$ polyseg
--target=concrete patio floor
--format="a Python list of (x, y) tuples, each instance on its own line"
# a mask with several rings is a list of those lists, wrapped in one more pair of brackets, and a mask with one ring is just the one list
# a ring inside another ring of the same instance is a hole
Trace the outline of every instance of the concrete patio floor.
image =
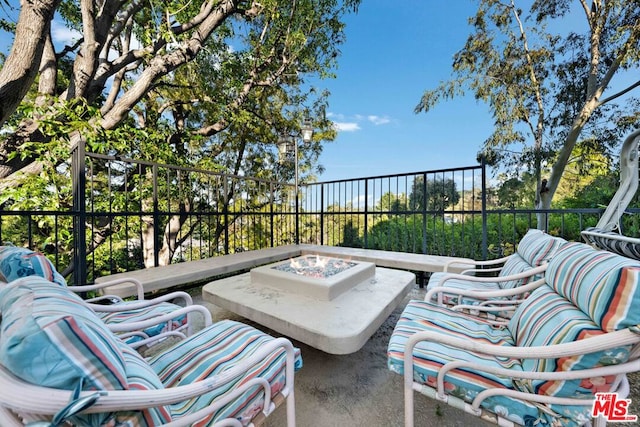
[[(295, 378), (296, 419), (298, 427), (336, 427), (340, 426), (387, 427), (403, 425), (403, 378), (386, 369), (386, 352), (388, 341), (402, 310), (411, 298), (422, 298), (425, 292), (416, 285), (407, 297), (358, 352), (347, 355), (331, 355), (294, 340), (293, 344), (301, 349), (304, 365)], [(475, 417), (416, 393), (416, 409), (415, 414), (416, 426), (435, 427), (487, 426), (491, 425)], [(228, 318), (243, 321), (275, 336), (279, 334), (207, 302), (194, 293), (194, 302), (207, 306), (212, 313), (214, 321)], [(283, 405), (268, 417), (264, 427), (286, 427), (286, 411)]]

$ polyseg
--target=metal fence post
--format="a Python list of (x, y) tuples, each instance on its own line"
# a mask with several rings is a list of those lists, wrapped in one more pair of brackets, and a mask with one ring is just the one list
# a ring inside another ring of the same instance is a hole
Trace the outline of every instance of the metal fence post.
[(324, 214), (325, 216), (324, 207), (324, 186), (325, 185), (321, 184), (320, 189), (320, 241), (320, 245), (324, 245)]
[(422, 241), (422, 254), (428, 254), (428, 241), (427, 218), (427, 174), (423, 172), (422, 192), (423, 196), (421, 209), (422, 213), (422, 232), (423, 236)]
[(365, 249), (368, 248), (368, 183), (369, 179), (365, 179), (365, 183), (364, 194), (365, 194), (364, 201), (364, 240), (363, 245)]
[(161, 225), (159, 212), (158, 191), (158, 165), (154, 164), (152, 168), (153, 192), (153, 228), (154, 254), (154, 266), (159, 266), (159, 251), (162, 245), (160, 234), (160, 225)]
[(225, 174), (223, 177), (223, 192), (224, 190), (223, 199), (223, 207), (224, 229), (224, 248), (225, 254), (229, 254), (229, 205), (229, 181), (230, 177)]
[(270, 215), (270, 246), (275, 248), (274, 232), (275, 228), (274, 223), (274, 214), (275, 190), (274, 183), (270, 181), (269, 185), (270, 197), (269, 209)]
[(73, 209), (74, 257), (73, 261), (74, 269), (74, 278), (73, 283), (77, 285), (83, 284), (87, 282), (87, 274), (86, 259), (87, 255), (86, 246), (86, 234), (85, 227), (87, 214), (86, 213), (86, 195), (85, 191), (86, 185), (86, 163), (85, 140), (81, 137), (72, 155), (72, 174), (73, 196)]
[(482, 256), (485, 261), (488, 257), (487, 224), (487, 215), (486, 202), (487, 196), (486, 173), (486, 162), (483, 156), (481, 159), (481, 172), (482, 176), (481, 178), (482, 194), (481, 198), (482, 220)]

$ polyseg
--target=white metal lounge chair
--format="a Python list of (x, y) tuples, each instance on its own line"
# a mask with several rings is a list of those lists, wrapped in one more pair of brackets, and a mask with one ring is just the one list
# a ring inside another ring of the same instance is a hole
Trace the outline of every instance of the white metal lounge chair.
[(639, 182), (639, 160), (638, 151), (640, 143), (640, 128), (627, 137), (623, 143), (620, 155), (620, 185), (595, 227), (585, 229), (582, 233), (584, 240), (588, 243), (601, 249), (611, 251), (635, 259), (640, 259), (640, 239), (626, 236), (621, 233), (620, 220), (630, 202), (637, 193)]
[(105, 325), (81, 299), (67, 288), (56, 286), (37, 276), (30, 276), (14, 281), (0, 289), (0, 310), (2, 317), (0, 336), (0, 426), (16, 426), (39, 421), (69, 422), (74, 425), (93, 425), (114, 424), (188, 426), (193, 425), (246, 426), (264, 419), (281, 403), (286, 401), (288, 426), (295, 427), (294, 370), (302, 364), (299, 353), (287, 339), (272, 337), (252, 327), (233, 321), (217, 322), (169, 348), (145, 359), (108, 329)]
[[(66, 280), (58, 273), (52, 263), (45, 255), (25, 248), (10, 246), (0, 246), (0, 280), (10, 282), (21, 277), (33, 275), (45, 278), (52, 283), (69, 289), (82, 295), (119, 283), (131, 283), (137, 288), (137, 301), (124, 301), (119, 297), (108, 295), (84, 300), (109, 327), (112, 331), (117, 333), (131, 345), (136, 348), (145, 345), (150, 345), (170, 336), (184, 338), (194, 333), (194, 325), (199, 315), (204, 327), (211, 324), (211, 315), (208, 309), (199, 305), (194, 305), (191, 297), (188, 293), (180, 291), (171, 293), (151, 299), (145, 299), (143, 286), (139, 281), (131, 278), (120, 279), (93, 285), (67, 286)], [(105, 306), (104, 301), (110, 301)]]
[[(632, 309), (640, 304), (640, 263), (612, 253), (596, 250), (582, 243), (566, 243), (555, 253), (545, 273), (546, 284), (536, 289), (518, 308), (507, 326), (499, 328), (482, 318), (474, 317), (423, 301), (411, 301), (404, 311), (393, 332), (388, 349), (388, 365), (391, 370), (405, 377), (405, 427), (413, 426), (413, 392), (417, 391), (500, 425), (552, 425), (575, 426), (588, 425), (597, 393), (614, 392), (624, 399), (629, 391), (626, 374), (640, 370), (640, 310)], [(599, 418), (593, 422), (601, 425), (604, 420)]]
[[(137, 299), (130, 301), (125, 301), (118, 297), (111, 295), (105, 295), (85, 300), (88, 304), (112, 331), (116, 333), (130, 345), (137, 348), (143, 345), (151, 345), (171, 336), (183, 339), (194, 334), (197, 315), (205, 327), (211, 325), (212, 319), (210, 311), (205, 307), (193, 303), (193, 299), (187, 292), (176, 291), (150, 299), (145, 299), (143, 286), (138, 280), (131, 278), (124, 278), (92, 285), (68, 286), (68, 289), (80, 294), (84, 294), (121, 283), (131, 283), (135, 285), (137, 290)], [(106, 304), (99, 303), (107, 298), (112, 303)]]
[(459, 310), (464, 310), (479, 314), (495, 312), (493, 307), (500, 306), (499, 317), (507, 317), (517, 306), (522, 298), (544, 282), (539, 280), (543, 277), (548, 261), (562, 244), (567, 242), (563, 239), (551, 236), (539, 230), (531, 229), (521, 239), (514, 254), (496, 260), (482, 261), (476, 261), (476, 268), (467, 270), (460, 274), (456, 274), (444, 272), (432, 274), (428, 284), (425, 300), (452, 306)]

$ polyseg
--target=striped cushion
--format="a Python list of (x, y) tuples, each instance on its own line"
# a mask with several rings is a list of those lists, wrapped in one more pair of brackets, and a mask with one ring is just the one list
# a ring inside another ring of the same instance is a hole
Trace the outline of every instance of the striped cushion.
[[(504, 281), (488, 282), (476, 282), (460, 278), (450, 279), (441, 284), (445, 287), (460, 290), (476, 290), (497, 291), (503, 289), (509, 289), (526, 284), (530, 281), (539, 278), (538, 277), (526, 277), (522, 279)], [(533, 268), (521, 258), (518, 254), (513, 254), (505, 263), (501, 271), (500, 276), (504, 276), (521, 273)], [(443, 295), (443, 303), (448, 305), (455, 304), (475, 305), (479, 303), (478, 299), (469, 297), (462, 297), (461, 299), (452, 294)], [(427, 291), (435, 288), (441, 286), (440, 279), (447, 273), (433, 273), (427, 286)], [(507, 316), (507, 313), (503, 313), (502, 316)], [(497, 299), (505, 299), (503, 298), (494, 298)]]
[(607, 332), (618, 330), (640, 324), (640, 311), (636, 308), (640, 306), (640, 262), (629, 259), (609, 252), (597, 250), (583, 243), (568, 243), (559, 250), (551, 261), (545, 275), (547, 283), (559, 294), (569, 300), (586, 314), (599, 326)]
[[(194, 382), (224, 372), (237, 364), (250, 357), (266, 342), (274, 338), (250, 326), (229, 320), (216, 323), (183, 341), (167, 351), (150, 358), (149, 362), (166, 387), (171, 387)], [(223, 384), (198, 398), (172, 405), (172, 412), (174, 417), (206, 407), (212, 403), (216, 398), (230, 389), (255, 377), (262, 377), (267, 379), (271, 385), (272, 395), (283, 389), (285, 376), (285, 355), (283, 350), (272, 354), (258, 363), (240, 378), (227, 384)], [(203, 425), (222, 418), (231, 417), (239, 419), (245, 425), (261, 410), (264, 397), (261, 390), (252, 389), (197, 425)], [(296, 370), (302, 366), (302, 360), (297, 349)]]
[(434, 280), (430, 280), (427, 286), (427, 291), (435, 288), (444, 286), (444, 287), (463, 290), (473, 289), (494, 290), (499, 290), (500, 288), (496, 282), (471, 282), (468, 280), (460, 278), (452, 278), (447, 280), (441, 284), (440, 280), (444, 275), (439, 278), (435, 278)]
[[(518, 244), (516, 253), (508, 258), (502, 268), (499, 274), (502, 277), (525, 272), (533, 267), (537, 267), (547, 262), (566, 241), (560, 238), (551, 236), (539, 230), (534, 229), (530, 229), (523, 237)], [(462, 280), (451, 281), (447, 281), (445, 286), (461, 289), (467, 289), (470, 287), (489, 287), (492, 289), (511, 289), (541, 278), (543, 275), (537, 276), (521, 279), (502, 282), (496, 282), (496, 285), (480, 285), (475, 282), (470, 283)], [(427, 288), (429, 290), (438, 285), (443, 275), (448, 273), (437, 272), (431, 275)], [(462, 301), (466, 304), (473, 304), (474, 300), (466, 299), (469, 301)]]
[[(45, 278), (49, 281), (63, 286), (67, 285), (66, 280), (57, 272), (49, 259), (42, 254), (25, 248), (10, 246), (1, 246), (0, 251), (0, 280), (4, 279), (8, 282), (24, 277), (33, 275)], [(98, 316), (107, 324), (117, 324), (134, 321), (145, 320), (157, 315), (170, 313), (181, 307), (170, 303), (164, 303), (148, 308), (117, 312), (99, 312)], [(142, 331), (147, 336), (154, 336), (168, 329), (175, 329), (187, 323), (187, 316), (183, 315), (176, 318), (170, 323), (160, 324)], [(130, 344), (145, 338), (141, 335), (135, 335), (126, 340)]]
[[(141, 357), (140, 354), (129, 346), (119, 341), (119, 348), (125, 361), (125, 367), (128, 385), (128, 389), (133, 390), (147, 390), (162, 389), (163, 385), (155, 372), (146, 360)], [(135, 412), (118, 412), (116, 419), (121, 422), (128, 420), (138, 420), (143, 421), (141, 425), (154, 426), (163, 424), (172, 420), (170, 406), (162, 406)]]
[[(584, 313), (548, 286), (544, 285), (532, 293), (515, 312), (508, 326), (518, 346), (526, 347), (543, 346), (573, 342), (605, 333)], [(556, 359), (524, 359), (521, 366), (525, 371), (548, 372), (570, 371), (614, 364), (624, 363), (629, 357), (629, 347), (619, 347), (596, 353)], [(532, 380), (519, 382), (519, 386), (522, 390), (561, 397), (579, 397), (593, 393), (592, 384), (600, 382), (600, 378), (592, 381), (586, 380), (552, 381)], [(598, 391), (609, 391), (601, 386)]]
[[(414, 300), (409, 302), (396, 325), (388, 346), (388, 368), (392, 371), (404, 376), (404, 348), (407, 341), (413, 334), (423, 331), (437, 332), (475, 342), (509, 346), (514, 344), (508, 329), (497, 329), (483, 319), (470, 317), (423, 301)], [(414, 349), (413, 357), (414, 363), (414, 381), (432, 387), (436, 386), (437, 371), (446, 363), (457, 361), (476, 363), (489, 367), (506, 368), (518, 371), (522, 369), (519, 361), (515, 359), (482, 355), (430, 341), (421, 341)], [(445, 388), (448, 394), (454, 395), (468, 402), (472, 401), (479, 392), (490, 388), (513, 389), (512, 379), (479, 371), (473, 368), (460, 368), (449, 371), (445, 377)], [(503, 396), (492, 396), (481, 402), (483, 407), (493, 412), (497, 412), (516, 423), (524, 424), (524, 419), (537, 419), (539, 415), (538, 410), (535, 406)]]
[[(526, 283), (532, 279), (527, 278), (523, 279), (503, 282), (497, 282), (493, 283), (487, 282), (483, 283), (479, 282), (473, 282), (469, 280), (461, 279), (450, 279), (444, 282), (444, 286), (459, 289), (465, 289), (474, 288), (492, 290), (499, 290), (505, 288), (512, 288)], [(503, 266), (499, 275), (501, 277), (521, 273), (533, 268), (516, 253), (508, 258)], [(439, 272), (431, 274), (427, 289), (428, 291), (440, 285), (441, 279), (447, 274), (452, 274), (450, 273)]]
[[(93, 390), (162, 388), (162, 384), (155, 374), (145, 362), (112, 334), (79, 297), (64, 287), (54, 286), (46, 280), (36, 276), (31, 276), (13, 281), (0, 291), (0, 310), (2, 317), (0, 340), (0, 362), (18, 377), (28, 382), (54, 388), (72, 390), (82, 381), (84, 390)], [(134, 425), (155, 425), (162, 420), (168, 421), (166, 409), (161, 408), (135, 413), (116, 414), (118, 422), (130, 422)], [(76, 422), (80, 425), (101, 425), (111, 414), (77, 415)], [(130, 366), (133, 362), (138, 365), (134, 378), (145, 378), (145, 382), (133, 380), (129, 383)]]
[(58, 273), (49, 259), (44, 255), (25, 248), (12, 246), (0, 246), (0, 281), (10, 282), (19, 278), (34, 275), (42, 277), (61, 286), (66, 286), (67, 284), (63, 276)]
[(539, 230), (534, 229), (530, 229), (522, 238), (518, 244), (517, 249), (517, 253), (531, 266), (539, 266), (550, 260), (560, 246), (567, 242), (563, 239), (551, 236)]
[(632, 240), (623, 240), (624, 236), (614, 231), (603, 230), (596, 227), (589, 227), (584, 230), (596, 233), (596, 235), (584, 234), (583, 235), (590, 243), (604, 250), (610, 251), (634, 259), (640, 259), (640, 240), (636, 238)]
[[(530, 264), (517, 254), (514, 254), (507, 259), (499, 275), (503, 277), (523, 273), (533, 268)], [(512, 289), (537, 279), (530, 277), (525, 277), (525, 278), (500, 282), (498, 282), (499, 287), (503, 289)]]
[[(180, 306), (168, 302), (164, 302), (143, 308), (138, 308), (130, 310), (126, 310), (126, 306), (128, 302), (118, 303), (118, 307), (122, 310), (115, 312), (103, 312), (99, 311), (96, 313), (101, 320), (109, 325), (146, 320), (154, 317), (171, 313), (181, 308)], [(125, 343), (132, 344), (144, 338), (155, 336), (167, 330), (175, 330), (187, 324), (187, 315), (184, 314), (173, 319), (169, 322), (159, 324), (141, 331), (141, 335), (134, 335), (125, 339)], [(137, 301), (132, 302), (137, 304)]]

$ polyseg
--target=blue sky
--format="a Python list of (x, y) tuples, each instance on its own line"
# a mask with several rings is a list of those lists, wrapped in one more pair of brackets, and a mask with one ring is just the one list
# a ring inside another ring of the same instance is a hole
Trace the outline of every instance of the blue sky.
[(434, 89), (441, 81), (450, 79), (453, 55), (462, 47), (471, 30), (466, 20), (476, 11), (476, 1), (460, 0), (444, 2), (413, 0), (400, 1), (376, 0), (363, 0), (358, 13), (347, 17), (346, 42), (343, 46), (336, 78), (318, 83), (331, 91), (328, 113), (340, 130), (336, 141), (326, 144), (319, 161), (327, 170), (319, 177), (320, 181), (475, 165), (477, 153), (492, 129), (492, 118), (485, 104), (476, 102), (472, 95), (443, 102), (427, 114), (415, 114), (414, 109), (425, 89)]

